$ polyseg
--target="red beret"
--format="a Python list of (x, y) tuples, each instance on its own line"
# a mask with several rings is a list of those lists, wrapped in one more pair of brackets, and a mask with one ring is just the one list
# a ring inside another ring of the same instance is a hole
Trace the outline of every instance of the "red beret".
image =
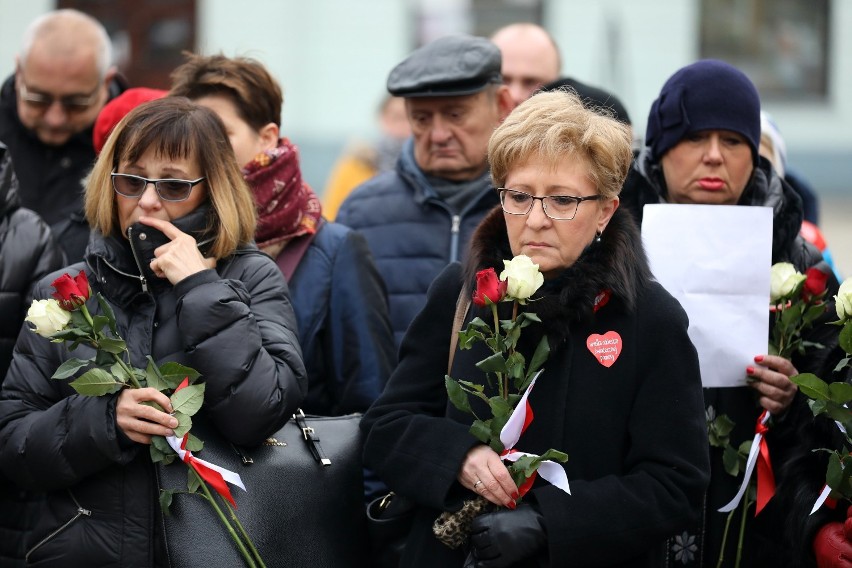
[(106, 141), (113, 129), (118, 123), (125, 116), (133, 109), (143, 103), (164, 97), (169, 91), (140, 87), (138, 88), (131, 88), (106, 103), (98, 115), (93, 127), (93, 143), (96, 155), (100, 153)]

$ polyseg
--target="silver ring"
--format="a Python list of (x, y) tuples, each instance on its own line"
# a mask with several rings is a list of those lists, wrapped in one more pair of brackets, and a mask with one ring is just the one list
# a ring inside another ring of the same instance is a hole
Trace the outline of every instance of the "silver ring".
[(476, 480), (478, 481), (474, 484), (473, 488), (476, 492), (478, 486), (484, 483), (480, 480)]

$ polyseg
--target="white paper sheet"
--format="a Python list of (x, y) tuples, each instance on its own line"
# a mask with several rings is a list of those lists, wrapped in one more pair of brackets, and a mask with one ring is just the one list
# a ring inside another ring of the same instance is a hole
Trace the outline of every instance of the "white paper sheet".
[(769, 300), (773, 217), (771, 208), (750, 206), (694, 205), (655, 204), (645, 206), (642, 225), (642, 237), (654, 276), (681, 304), (689, 316), (689, 334), (698, 352), (703, 386), (708, 387), (736, 387), (746, 385), (745, 367), (754, 365), (754, 355), (767, 353), (769, 326)]

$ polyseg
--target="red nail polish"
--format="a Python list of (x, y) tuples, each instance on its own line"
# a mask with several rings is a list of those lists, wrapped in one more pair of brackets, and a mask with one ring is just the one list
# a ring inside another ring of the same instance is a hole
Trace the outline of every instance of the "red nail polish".
[(513, 493), (512, 496), (513, 499), (516, 500), (519, 498), (519, 494), (517, 491)]
[(515, 510), (517, 505), (516, 504), (514, 501), (512, 501), (507, 504), (508, 509)]
[(746, 369), (747, 376), (748, 375), (753, 375), (755, 370), (754, 367), (748, 366)]
[(764, 358), (764, 356), (763, 355), (759, 355), (754, 357), (754, 361), (758, 363), (762, 362)]

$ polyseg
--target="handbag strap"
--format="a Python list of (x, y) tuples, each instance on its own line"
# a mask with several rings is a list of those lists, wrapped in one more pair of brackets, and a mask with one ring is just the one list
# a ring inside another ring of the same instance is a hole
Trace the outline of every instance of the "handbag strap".
[(471, 301), (470, 296), (465, 285), (463, 286), (457, 300), (453, 323), (452, 331), (450, 339), (450, 344), (447, 375), (449, 375), (451, 371), (458, 341), (458, 334), (469, 309)]
[(315, 232), (305, 234), (295, 238), (286, 244), (275, 260), (285, 279), (289, 283), (301, 259), (325, 220), (321, 219), (317, 225)]
[(320, 443), (320, 438), (314, 429), (307, 424), (305, 415), (302, 409), (297, 409), (297, 412), (292, 416), (301, 430), (305, 441), (309, 448), (315, 460), (320, 463), (325, 467), (330, 466), (332, 462), (326, 455)]

